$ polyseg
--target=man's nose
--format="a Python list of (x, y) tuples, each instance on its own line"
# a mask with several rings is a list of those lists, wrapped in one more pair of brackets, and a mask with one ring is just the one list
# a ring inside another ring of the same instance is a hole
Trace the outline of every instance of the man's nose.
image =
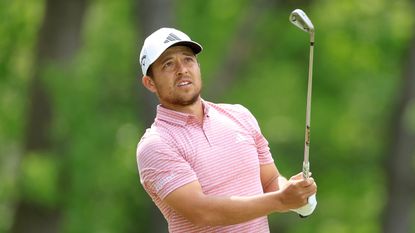
[(186, 66), (183, 62), (184, 61), (180, 61), (180, 59), (177, 63), (177, 74), (180, 75), (184, 74), (188, 72), (188, 68)]

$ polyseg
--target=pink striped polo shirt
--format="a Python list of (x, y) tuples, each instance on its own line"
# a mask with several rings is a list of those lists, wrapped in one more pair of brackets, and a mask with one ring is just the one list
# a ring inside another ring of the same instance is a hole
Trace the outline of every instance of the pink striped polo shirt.
[(159, 105), (157, 109), (157, 115), (154, 123), (144, 134), (137, 146), (137, 159), (140, 181), (147, 192), (166, 218), (171, 233), (181, 232), (227, 232), (250, 232), (260, 233), (269, 231), (267, 216), (236, 225), (212, 227), (198, 227), (194, 225), (163, 202), (164, 198), (174, 190), (197, 179), (206, 195), (227, 196), (249, 196), (263, 193), (260, 177), (260, 165), (273, 163), (267, 140), (263, 136), (256, 120), (248, 110), (241, 105), (219, 104), (202, 101), (204, 108), (204, 118), (203, 123), (198, 122), (195, 116), (167, 109)]

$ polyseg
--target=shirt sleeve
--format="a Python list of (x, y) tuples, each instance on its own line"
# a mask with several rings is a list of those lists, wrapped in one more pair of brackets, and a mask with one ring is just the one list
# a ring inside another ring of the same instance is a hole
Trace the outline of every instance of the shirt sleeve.
[(257, 149), (258, 154), (259, 162), (262, 166), (263, 165), (275, 162), (274, 161), (272, 155), (270, 151), (269, 144), (267, 140), (263, 135), (256, 119), (253, 115), (248, 109), (241, 105), (238, 106), (242, 109), (245, 116), (244, 119), (246, 119), (248, 126), (251, 130), (251, 132), (253, 135)]
[(145, 189), (151, 196), (155, 195), (162, 199), (175, 190), (180, 187), (197, 179), (196, 175), (188, 162), (178, 153), (177, 149), (170, 146), (159, 137), (156, 135), (145, 135), (139, 143), (137, 147), (137, 161), (140, 178), (141, 183)]

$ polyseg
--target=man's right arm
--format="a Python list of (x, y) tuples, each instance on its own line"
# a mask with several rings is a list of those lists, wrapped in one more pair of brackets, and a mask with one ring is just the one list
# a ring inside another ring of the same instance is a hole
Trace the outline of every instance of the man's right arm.
[(198, 181), (194, 181), (179, 188), (167, 195), (163, 201), (194, 224), (200, 226), (207, 226), (230, 225), (244, 222), (276, 212), (286, 212), (292, 209), (298, 208), (306, 204), (308, 196), (316, 192), (316, 187), (313, 179), (303, 180), (300, 173), (290, 179), (285, 187), (277, 191), (253, 196), (209, 196), (204, 194)]

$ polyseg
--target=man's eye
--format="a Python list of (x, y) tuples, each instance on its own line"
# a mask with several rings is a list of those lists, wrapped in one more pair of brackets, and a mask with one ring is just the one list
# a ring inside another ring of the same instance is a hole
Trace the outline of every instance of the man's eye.
[(173, 66), (173, 62), (166, 62), (163, 67), (168, 68)]
[(186, 57), (185, 60), (187, 62), (193, 62), (194, 61), (193, 57)]

